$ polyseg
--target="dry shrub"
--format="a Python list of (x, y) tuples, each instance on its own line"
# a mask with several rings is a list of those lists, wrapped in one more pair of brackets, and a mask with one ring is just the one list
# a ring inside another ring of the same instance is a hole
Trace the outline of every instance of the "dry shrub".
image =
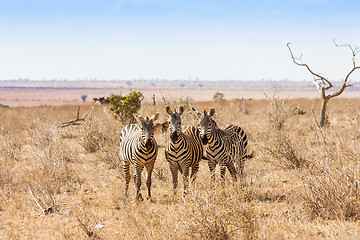
[(337, 144), (328, 149), (323, 158), (319, 159), (315, 167), (302, 174), (302, 179), (306, 190), (304, 195), (302, 196), (305, 202), (306, 209), (308, 213), (312, 218), (350, 220), (360, 220), (360, 179), (359, 164), (360, 154), (354, 149), (349, 149), (346, 145), (345, 149), (341, 144)]
[(242, 112), (247, 115), (249, 114), (249, 107), (248, 100), (246, 99), (242, 98), (240, 99), (236, 99), (234, 100), (235, 104), (237, 104), (239, 112)]
[(103, 227), (102, 223), (100, 218), (91, 212), (89, 211), (78, 211), (76, 218), (80, 227), (86, 234), (90, 239), (101, 239), (100, 235), (99, 235), (101, 230)]
[(294, 169), (308, 166), (308, 162), (302, 155), (301, 149), (302, 150), (301, 146), (295, 144), (293, 140), (285, 134), (277, 131), (273, 135), (270, 139), (268, 145), (263, 147), (267, 153), (269, 153), (273, 159), (276, 165), (281, 166), (279, 167)]
[(13, 177), (13, 169), (16, 164), (16, 162), (20, 161), (21, 157), (20, 156), (21, 145), (17, 142), (16, 141), (14, 137), (6, 131), (4, 131), (0, 137), (0, 189), (1, 189), (6, 192), (5, 189), (8, 189), (10, 192), (10, 186), (14, 184)]
[(13, 135), (9, 134), (8, 132), (4, 132), (2, 137), (1, 135), (0, 138), (0, 156), (1, 156), (6, 159), (10, 159), (16, 161), (20, 160), (20, 157), (21, 143), (18, 142)]
[(56, 128), (55, 126), (45, 125), (29, 133), (30, 145), (31, 143), (33, 149), (32, 154), (33, 161), (29, 161), (27, 164), (25, 182), (32, 197), (39, 207), (47, 213), (55, 211), (58, 207), (57, 199), (57, 195), (75, 189), (77, 184), (82, 184), (77, 174), (72, 165), (74, 158), (72, 154), (55, 136)]
[(122, 162), (120, 161), (119, 152), (119, 148), (117, 145), (111, 144), (112, 145), (105, 146), (99, 151), (97, 152), (97, 156), (99, 160), (105, 163), (109, 166), (109, 169), (113, 169), (122, 168)]
[(306, 191), (302, 196), (305, 202), (306, 209), (311, 218), (349, 220), (360, 220), (360, 174), (359, 167), (360, 151), (357, 139), (348, 135), (342, 133), (342, 129), (318, 128), (317, 134), (321, 136), (317, 138), (318, 140), (317, 144), (319, 148), (311, 147), (311, 154), (317, 157), (313, 167), (304, 173), (300, 174)]
[(269, 102), (269, 106), (268, 115), (270, 122), (275, 129), (280, 130), (283, 128), (285, 122), (289, 115), (289, 113), (291, 106), (289, 105), (287, 100), (280, 100), (280, 98), (276, 96), (276, 92), (275, 92), (272, 97), (268, 97), (266, 94), (266, 96)]
[(255, 214), (252, 207), (245, 202), (246, 192), (238, 184), (225, 189), (219, 186), (212, 190), (205, 189), (192, 192), (185, 200), (184, 204), (181, 207), (185, 214), (180, 224), (178, 224), (179, 228), (184, 227), (190, 239), (256, 239), (258, 226)]
[(85, 124), (84, 125), (83, 133), (82, 136), (82, 142), (85, 149), (90, 152), (96, 152), (102, 148), (107, 145), (109, 138), (106, 133), (106, 130), (101, 120), (96, 118), (92, 118)]

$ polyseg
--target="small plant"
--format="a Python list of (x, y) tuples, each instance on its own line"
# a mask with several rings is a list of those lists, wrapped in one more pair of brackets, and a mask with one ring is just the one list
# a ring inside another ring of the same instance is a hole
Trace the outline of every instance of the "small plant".
[(229, 189), (229, 194), (224, 194), (223, 189), (217, 188), (210, 192), (202, 191), (196, 192), (196, 194), (190, 195), (188, 200), (184, 206), (184, 212), (188, 211), (186, 217), (189, 219), (184, 219), (183, 225), (184, 224), (191, 239), (257, 239), (257, 230), (258, 226), (257, 219), (253, 210), (251, 207), (246, 207), (245, 201), (246, 195), (244, 189), (239, 186)]
[(104, 98), (106, 97), (100, 97), (98, 98), (93, 98), (93, 99), (95, 103), (98, 102), (101, 104), (106, 104), (110, 103), (109, 97)]
[(281, 130), (284, 125), (285, 121), (288, 116), (288, 111), (289, 113), (290, 106), (287, 105), (287, 101), (286, 100), (282, 101), (280, 101), (279, 97), (276, 97), (276, 89), (275, 87), (275, 92), (271, 98), (269, 97), (265, 94), (269, 101), (269, 110), (268, 114), (270, 122), (272, 123), (275, 129), (280, 130)]
[(308, 165), (308, 163), (304, 157), (302, 157), (298, 147), (297, 147), (289, 137), (279, 132), (278, 131), (270, 141), (272, 141), (271, 142), (268, 147), (265, 147), (265, 149), (276, 161), (277, 165), (286, 168), (294, 169)]
[(293, 115), (304, 115), (306, 113), (302, 108), (301, 110), (299, 106), (297, 107), (295, 107), (292, 112)]
[(242, 98), (240, 99), (235, 99), (235, 102), (238, 106), (238, 108), (240, 112), (244, 112), (245, 114), (249, 114), (249, 109), (248, 111), (249, 106), (246, 99)]
[(80, 210), (76, 217), (77, 221), (78, 221), (79, 225), (90, 239), (102, 239), (99, 235), (102, 227), (103, 229), (103, 224), (101, 224), (101, 219), (97, 216), (93, 214), (90, 210), (86, 210), (85, 212)]
[(96, 119), (92, 119), (92, 121), (90, 121), (86, 124), (84, 129), (84, 133), (82, 137), (82, 143), (85, 149), (89, 152), (96, 152), (106, 146), (109, 140), (108, 136), (106, 135), (105, 131), (101, 122)]
[(221, 101), (224, 100), (224, 94), (219, 92), (218, 92), (214, 94), (213, 99), (213, 100), (217, 101)]
[(44, 125), (43, 127), (34, 131), (30, 132), (29, 143), (35, 151), (32, 152), (33, 156), (36, 161), (26, 166), (26, 178), (24, 179), (32, 198), (42, 213), (47, 214), (57, 211), (59, 206), (58, 200), (60, 199), (59, 194), (72, 191), (76, 189), (77, 184), (81, 185), (81, 180), (72, 165), (74, 161), (74, 157), (67, 147), (63, 145), (61, 141), (58, 141), (55, 135), (55, 126), (49, 125)]
[(8, 105), (0, 104), (0, 107), (6, 108), (10, 108), (9, 107)]
[(141, 107), (141, 103), (144, 97), (142, 93), (139, 91), (135, 91), (130, 93), (130, 94), (126, 96), (122, 96), (121, 94), (111, 95), (109, 98), (111, 106), (110, 109), (115, 119), (120, 119), (120, 120), (123, 124), (135, 122), (134, 114), (138, 112), (139, 111)]

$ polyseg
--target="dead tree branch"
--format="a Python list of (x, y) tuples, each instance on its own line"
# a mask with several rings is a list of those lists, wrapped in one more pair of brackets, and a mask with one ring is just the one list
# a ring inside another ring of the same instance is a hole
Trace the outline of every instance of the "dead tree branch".
[(62, 123), (60, 127), (62, 128), (65, 127), (72, 125), (80, 125), (79, 121), (84, 121), (87, 116), (91, 116), (92, 113), (94, 109), (94, 106), (92, 106), (90, 111), (81, 118), (79, 118), (80, 105), (77, 110), (77, 115), (76, 119), (72, 120)]
[(302, 63), (302, 58), (301, 60), (302, 54), (300, 53), (300, 58), (295, 58), (290, 47), (290, 43), (287, 43), (287, 46), (291, 54), (291, 57), (294, 63), (297, 65), (304, 67), (306, 67), (309, 72), (314, 76), (316, 77), (313, 82), (324, 99), (325, 96), (326, 98), (325, 91), (333, 87), (333, 84), (326, 78), (312, 71), (308, 65), (304, 63)]
[(346, 88), (352, 86), (349, 82), (349, 77), (355, 70), (360, 69), (360, 66), (357, 67), (355, 57), (360, 51), (358, 48), (354, 48), (349, 44), (337, 44), (335, 40), (333, 41), (336, 47), (347, 47), (351, 50), (352, 56), (352, 68), (346, 76), (344, 80), (342, 85), (339, 90), (329, 94), (326, 94), (326, 91), (333, 87), (333, 84), (326, 78), (321, 75), (314, 72), (310, 68), (307, 64), (303, 63), (301, 58), (302, 54), (301, 53), (299, 58), (295, 58), (292, 51), (290, 47), (290, 43), (286, 44), (290, 52), (292, 60), (295, 64), (302, 67), (306, 67), (307, 69), (315, 78), (313, 82), (316, 86), (321, 95), (323, 101), (320, 119), (320, 127), (324, 126), (325, 121), (325, 117), (326, 107), (328, 102), (331, 98), (336, 97), (343, 93)]

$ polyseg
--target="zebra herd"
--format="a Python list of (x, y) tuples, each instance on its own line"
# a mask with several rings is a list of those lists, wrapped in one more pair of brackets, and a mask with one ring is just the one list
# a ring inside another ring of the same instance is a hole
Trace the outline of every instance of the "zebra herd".
[[(198, 112), (195, 108), (191, 108), (199, 119), (198, 123), (198, 127), (192, 126), (188, 126), (182, 131), (181, 116), (185, 109), (182, 105), (177, 112), (176, 108), (172, 111), (170, 106), (166, 106), (165, 110), (168, 116), (169, 128), (169, 133), (170, 137), (165, 150), (165, 156), (170, 168), (173, 180), (173, 193), (175, 194), (178, 183), (178, 171), (183, 175), (184, 193), (187, 191), (190, 175), (191, 182), (195, 181), (197, 173), (199, 169), (199, 164), (202, 159), (208, 161), (208, 165), (211, 173), (211, 181), (214, 182), (216, 165), (220, 165), (221, 180), (224, 185), (226, 167), (236, 182), (238, 172), (242, 177), (244, 164), (245, 160), (252, 156), (247, 154), (248, 142), (247, 137), (243, 129), (237, 126), (229, 125), (223, 129), (219, 128), (217, 124), (212, 118), (215, 113), (215, 109), (211, 109), (208, 113), (205, 108), (203, 113)], [(160, 117), (158, 112), (153, 117), (144, 117), (134, 115), (139, 124), (132, 124), (128, 125), (122, 130), (120, 138), (120, 159), (123, 163), (123, 167), (126, 183), (125, 194), (126, 198), (130, 180), (130, 164), (134, 165), (135, 169), (134, 180), (136, 187), (136, 200), (143, 200), (140, 192), (141, 182), (141, 172), (145, 166), (148, 174), (146, 183), (148, 191), (148, 199), (151, 199), (151, 177), (158, 151), (157, 143), (154, 137), (154, 132), (156, 127), (153, 123)]]

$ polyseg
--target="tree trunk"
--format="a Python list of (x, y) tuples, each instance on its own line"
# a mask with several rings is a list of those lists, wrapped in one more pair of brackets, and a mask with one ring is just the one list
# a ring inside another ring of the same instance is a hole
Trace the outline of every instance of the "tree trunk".
[(320, 127), (323, 127), (325, 124), (326, 110), (327, 104), (329, 100), (330, 99), (324, 98), (326, 99), (323, 99), (321, 112), (320, 119)]

